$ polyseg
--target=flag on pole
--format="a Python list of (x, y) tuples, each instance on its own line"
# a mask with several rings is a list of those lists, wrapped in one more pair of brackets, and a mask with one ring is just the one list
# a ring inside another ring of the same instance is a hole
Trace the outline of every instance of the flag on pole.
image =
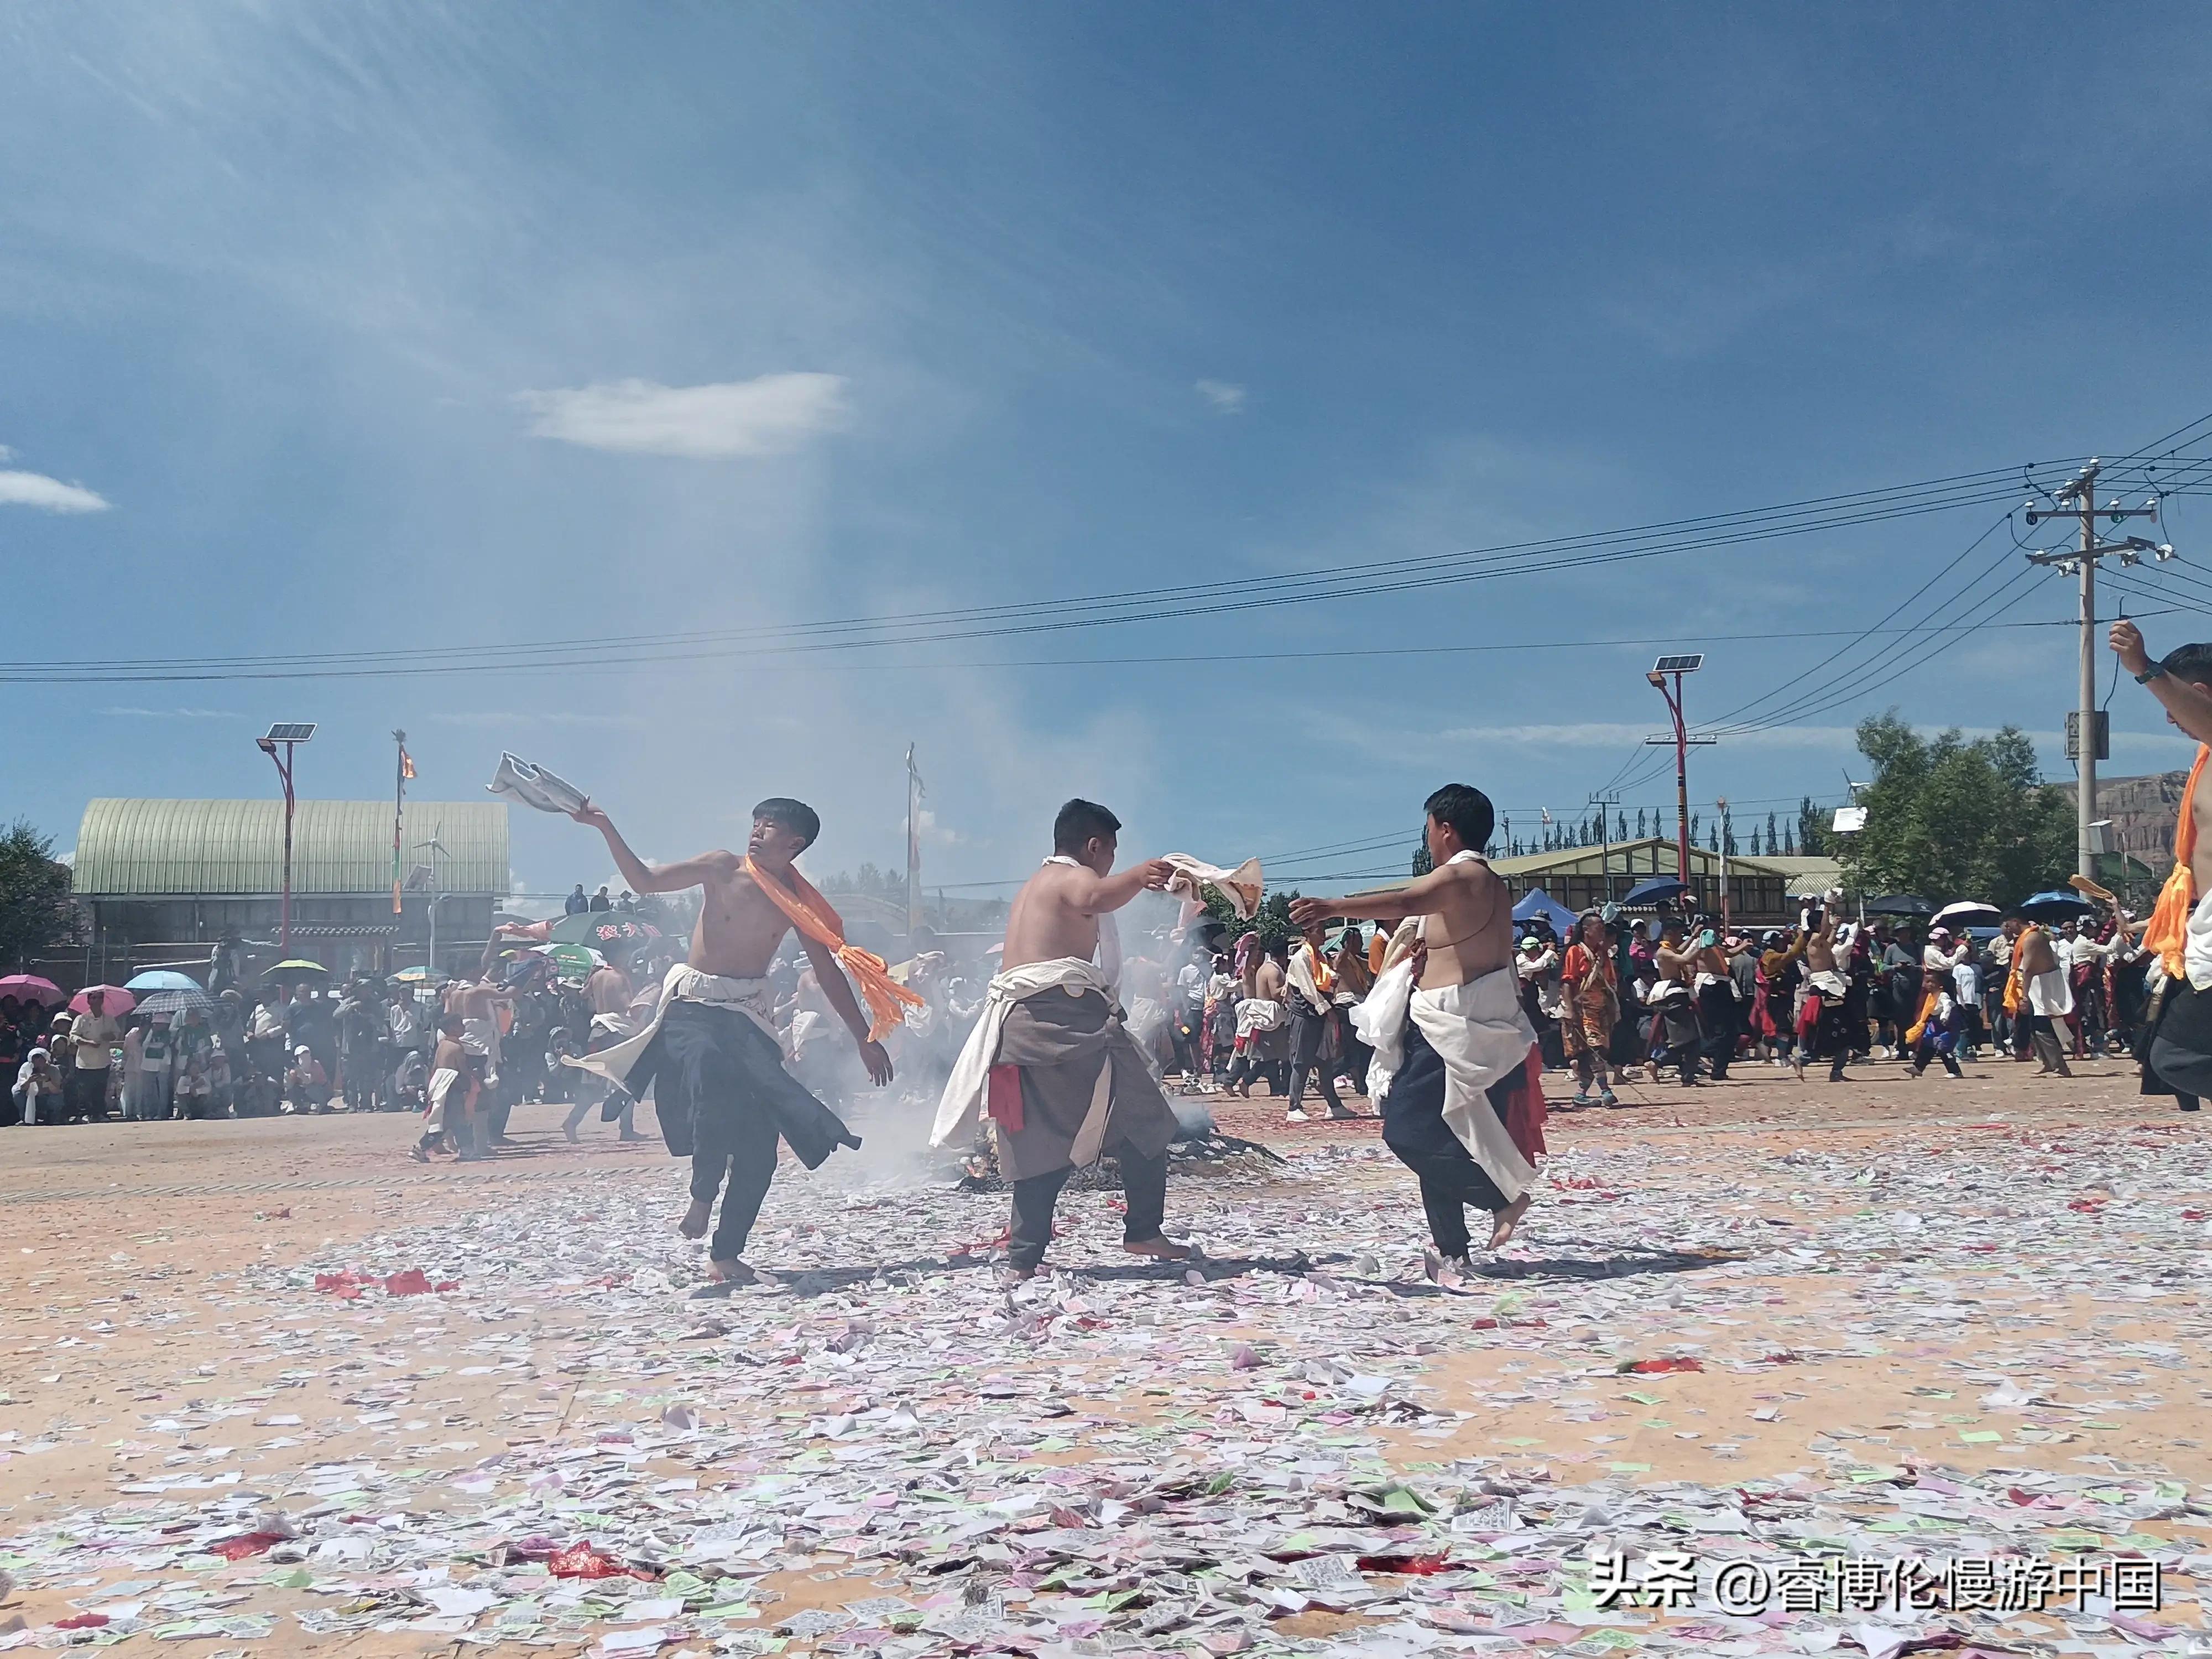
[(405, 783), (416, 776), (415, 765), (404, 746), (404, 732), (394, 731), (398, 754), (392, 854), (392, 914), (398, 916), (403, 911), (402, 827)]

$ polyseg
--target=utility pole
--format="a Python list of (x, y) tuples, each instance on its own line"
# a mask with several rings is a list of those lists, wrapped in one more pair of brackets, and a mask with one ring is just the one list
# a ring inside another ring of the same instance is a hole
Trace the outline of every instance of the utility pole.
[(1718, 740), (1709, 735), (1692, 736), (1687, 733), (1683, 715), (1682, 678), (1702, 666), (1702, 653), (1662, 656), (1646, 677), (1649, 683), (1660, 690), (1672, 717), (1673, 732), (1647, 738), (1647, 744), (1674, 744), (1677, 756), (1678, 875), (1686, 890), (1691, 888), (1686, 771), (1686, 749), (1692, 744), (1709, 745)]
[(2045, 520), (2070, 519), (2078, 521), (2078, 546), (2030, 552), (2030, 562), (2056, 568), (2061, 574), (2078, 574), (2080, 580), (2079, 700), (2069, 745), (2077, 766), (2077, 870), (2084, 878), (2096, 878), (2096, 761), (2108, 757), (2108, 730), (2096, 707), (2095, 573), (2100, 558), (2115, 556), (2124, 567), (2136, 564), (2145, 552), (2162, 562), (2175, 556), (2172, 546), (2131, 536), (2118, 542), (2099, 542), (2095, 520), (2101, 516), (2115, 526), (2134, 518), (2158, 519), (2160, 503), (2154, 495), (2140, 507), (2123, 507), (2116, 497), (2101, 508), (2095, 504), (2095, 489), (2102, 463), (2095, 459), (2053, 495), (2058, 511), (2039, 508), (2031, 501), (2024, 511), (2030, 526)]
[(1601, 791), (1588, 796), (1589, 804), (1596, 807), (1600, 822), (1601, 843), (1601, 894), (1600, 907), (1613, 902), (1609, 863), (1611, 830), (1610, 809), (1617, 805), (1621, 798), (1618, 791)]

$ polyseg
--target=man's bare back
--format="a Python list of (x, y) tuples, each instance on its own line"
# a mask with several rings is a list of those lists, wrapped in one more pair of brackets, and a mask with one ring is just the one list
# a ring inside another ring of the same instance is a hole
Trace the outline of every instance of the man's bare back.
[(1080, 848), (1055, 854), (1025, 883), (1011, 908), (1001, 958), (1001, 971), (1060, 958), (1091, 961), (1097, 951), (1100, 915), (1122, 908), (1141, 890), (1162, 889), (1173, 871), (1163, 860), (1147, 860), (1116, 873), (1111, 870), (1117, 850), (1117, 835), (1090, 836)]
[(1468, 983), (1508, 965), (1512, 953), (1512, 926), (1505, 885), (1486, 862), (1478, 859), (1446, 865), (1431, 874), (1442, 878), (1425, 927), (1425, 962), (1420, 978), (1423, 988), (1439, 989)]
[(1091, 870), (1059, 864), (1046, 864), (1025, 883), (1011, 908), (1001, 962), (1002, 969), (1065, 957), (1089, 961), (1096, 955), (1099, 929), (1097, 912), (1083, 907), (1091, 901), (1099, 879)]

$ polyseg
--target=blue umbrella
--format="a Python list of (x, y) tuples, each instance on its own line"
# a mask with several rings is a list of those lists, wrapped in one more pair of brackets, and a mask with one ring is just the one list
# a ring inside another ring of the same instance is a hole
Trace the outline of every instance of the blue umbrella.
[(1516, 922), (1529, 923), (1540, 918), (1548, 920), (1555, 935), (1563, 940), (1566, 939), (1575, 922), (1575, 915), (1541, 889), (1533, 889), (1512, 908), (1512, 917)]
[(1632, 908), (1655, 905), (1679, 897), (1687, 890), (1686, 884), (1677, 877), (1653, 877), (1632, 887), (1620, 902), (1624, 907)]
[(2021, 914), (2033, 919), (2042, 920), (2087, 915), (2094, 908), (2079, 894), (2069, 890), (2054, 890), (2033, 895), (2023, 901), (2018, 908)]
[(125, 983), (125, 988), (133, 992), (177, 991), (204, 992), (200, 983), (185, 974), (172, 969), (149, 969), (139, 974)]

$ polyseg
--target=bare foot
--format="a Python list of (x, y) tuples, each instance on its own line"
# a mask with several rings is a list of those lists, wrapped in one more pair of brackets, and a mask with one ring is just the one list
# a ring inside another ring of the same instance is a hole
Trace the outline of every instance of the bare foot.
[(1494, 1250), (1501, 1248), (1510, 1240), (1518, 1223), (1526, 1214), (1532, 1200), (1532, 1195), (1525, 1191), (1504, 1209), (1494, 1213), (1491, 1248)]
[(744, 1285), (759, 1282), (761, 1276), (754, 1268), (741, 1260), (725, 1261), (709, 1260), (708, 1278), (713, 1282)]
[(705, 1236), (710, 1226), (712, 1203), (694, 1200), (678, 1223), (678, 1231), (687, 1238), (696, 1239)]
[(1010, 1264), (1002, 1264), (996, 1269), (995, 1277), (1000, 1285), (1010, 1286), (1026, 1282), (1036, 1277), (1042, 1270), (1040, 1267), (1019, 1267)]
[(1178, 1243), (1164, 1236), (1152, 1240), (1124, 1243), (1123, 1248), (1126, 1252), (1159, 1260), (1182, 1261), (1189, 1258), (1192, 1251), (1187, 1244)]

